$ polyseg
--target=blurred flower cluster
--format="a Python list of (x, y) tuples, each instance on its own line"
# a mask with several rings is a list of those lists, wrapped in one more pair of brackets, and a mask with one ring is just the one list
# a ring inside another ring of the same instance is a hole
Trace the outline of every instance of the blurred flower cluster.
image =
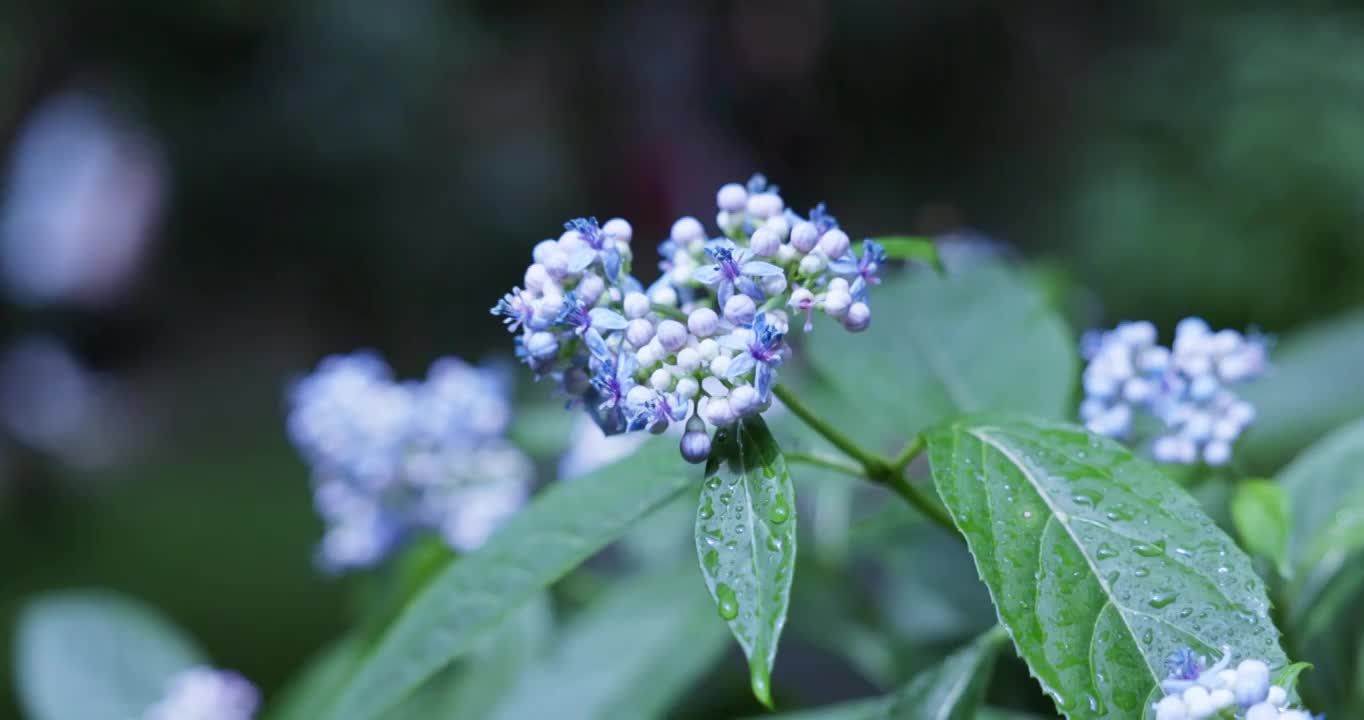
[(1309, 711), (1288, 708), (1289, 694), (1284, 687), (1271, 684), (1269, 664), (1257, 659), (1245, 659), (1232, 670), (1230, 652), (1210, 668), (1205, 659), (1187, 648), (1170, 657), (1167, 663), (1170, 676), (1161, 685), (1167, 695), (1154, 704), (1155, 720), (1202, 720), (1206, 718), (1234, 717), (1240, 720), (1313, 720), (1314, 716)]
[[(1088, 363), (1083, 375), (1085, 398), (1080, 408), (1081, 418), (1092, 432), (1112, 437), (1150, 439), (1150, 453), (1158, 462), (1169, 463), (1222, 465), (1230, 460), (1235, 439), (1255, 420), (1255, 408), (1236, 394), (1232, 388), (1262, 375), (1267, 369), (1267, 342), (1261, 336), (1246, 336), (1232, 330), (1213, 331), (1200, 318), (1187, 318), (1179, 322), (1171, 349), (1157, 344), (1156, 328), (1149, 322), (1128, 322), (1108, 332), (1087, 334), (1081, 346)], [(1154, 419), (1153, 430), (1148, 431), (1139, 424), (1139, 415)]]
[(804, 217), (788, 209), (778, 190), (758, 174), (745, 185), (729, 183), (718, 190), (716, 222), (723, 235), (709, 238), (704, 225), (694, 217), (679, 218), (659, 248), (661, 276), (647, 288), (630, 274), (632, 226), (619, 217), (600, 224), (593, 218), (570, 221), (561, 237), (537, 243), (522, 287), (514, 288), (492, 309), (516, 336), (517, 355), (539, 375), (553, 377), (570, 402), (581, 402), (606, 435), (642, 430), (661, 433), (673, 423), (686, 422), (680, 451), (688, 462), (702, 462), (711, 450), (707, 426), (721, 427), (770, 407), (777, 370), (791, 351), (785, 341), (791, 313), (803, 316), (803, 329), (812, 330), (811, 315), (818, 309), (855, 333), (870, 324), (869, 290), (886, 255), (873, 240), (864, 240), (860, 256), (853, 251), (849, 237), (821, 204)]
[(171, 679), (166, 696), (146, 712), (144, 720), (251, 720), (259, 703), (259, 693), (253, 685), (238, 673), (200, 666), (179, 673)]
[(454, 357), (436, 360), (424, 382), (396, 382), (389, 367), (377, 356), (362, 352), (326, 358), (315, 372), (292, 387), (288, 425), (290, 437), (311, 467), (316, 506), (328, 526), (318, 554), (322, 566), (333, 571), (372, 566), (415, 531), (434, 530), (455, 550), (470, 550), (480, 545), (505, 518), (518, 509), (528, 495), (533, 469), (528, 458), (503, 438), (511, 411), (505, 378), (496, 370), (472, 367)]

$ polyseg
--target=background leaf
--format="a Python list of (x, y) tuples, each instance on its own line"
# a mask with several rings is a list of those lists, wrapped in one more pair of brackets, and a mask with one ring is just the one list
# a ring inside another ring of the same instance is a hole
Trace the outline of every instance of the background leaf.
[(874, 316), (870, 329), (853, 340), (840, 341), (841, 328), (824, 321), (803, 349), (828, 390), (811, 389), (811, 403), (877, 449), (893, 452), (924, 428), (967, 412), (1016, 412), (1057, 419), (1070, 417), (1074, 410), (1071, 398), (1077, 370), (1078, 351), (1069, 330), (1032, 284), (1002, 266), (984, 266), (959, 275), (912, 272), (891, 276), (874, 291)]
[(1068, 718), (1142, 718), (1166, 673), (1165, 658), (1183, 646), (1213, 657), (1228, 645), (1238, 657), (1263, 658), (1275, 667), (1287, 664), (1269, 613), (1264, 588), (1243, 552), (1205, 515), (1194, 500), (1153, 465), (1136, 458), (1119, 444), (1068, 425), (1004, 418), (966, 419), (928, 433), (928, 443), (935, 484), (967, 541), (1001, 619), (1010, 630), (1022, 658)]
[(26, 716), (32, 720), (134, 720), (163, 697), (174, 674), (203, 663), (203, 656), (191, 639), (154, 610), (126, 597), (101, 591), (72, 591), (40, 596), (29, 603), (19, 614), (16, 648), (17, 683)]
[(943, 264), (935, 242), (932, 238), (924, 237), (900, 236), (886, 236), (875, 238), (884, 248), (889, 259), (896, 260), (908, 260), (927, 264), (939, 272), (943, 271)]
[(542, 492), (495, 534), (486, 545), (450, 566), (407, 608), (338, 699), (330, 716), (339, 720), (362, 720), (376, 716), (402, 699), (444, 667), (473, 648), (512, 613), (553, 582), (621, 535), (632, 523), (685, 490), (694, 480), (670, 438), (653, 439), (636, 455), (570, 482), (557, 484)]
[(785, 460), (761, 417), (751, 416), (731, 427), (718, 430), (707, 466), (695, 526), (695, 543), (705, 582), (719, 614), (725, 620), (749, 659), (751, 682), (756, 698), (771, 707), (770, 673), (787, 613), (796, 557), (796, 508), (794, 490)]
[(691, 567), (667, 566), (613, 585), (601, 601), (587, 609), (567, 626), (550, 652), (531, 665), (491, 713), (459, 716), (509, 720), (538, 717), (639, 720), (661, 716), (719, 658), (729, 640), (722, 624), (716, 621), (714, 606), (697, 585)]
[(1287, 575), (1290, 570), (1288, 566), (1288, 548), (1292, 522), (1290, 514), (1288, 496), (1284, 489), (1273, 482), (1258, 479), (1244, 481), (1237, 484), (1231, 502), (1231, 514), (1242, 543), (1251, 554), (1271, 559), (1281, 575)]
[(1290, 545), (1290, 552), (1295, 571), (1294, 609), (1304, 608), (1352, 554), (1364, 548), (1364, 418), (1334, 432), (1306, 451), (1280, 474), (1280, 481), (1289, 498), (1293, 527)]

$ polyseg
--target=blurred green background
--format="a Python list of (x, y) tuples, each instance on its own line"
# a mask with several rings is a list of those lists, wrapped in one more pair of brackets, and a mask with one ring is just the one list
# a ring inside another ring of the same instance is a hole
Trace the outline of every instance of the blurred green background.
[[(1044, 261), (1077, 328), (1146, 317), (1168, 329), (1179, 316), (1199, 313), (1215, 324), (1284, 333), (1364, 302), (1364, 14), (1350, 3), (1263, 4), (1058, 2), (1039, 7), (1003, 2), (609, 2), (593, 4), (329, 0), (245, 3), (242, 2), (19, 3), (0, 7), (1, 268), (4, 284), (4, 348), (66, 347), (70, 354), (8, 352), (0, 368), (0, 646), (6, 647), (16, 603), (38, 589), (105, 585), (156, 604), (201, 639), (219, 665), (240, 669), (270, 693), (346, 624), (351, 583), (320, 577), (310, 559), (321, 526), (312, 514), (305, 469), (283, 437), (283, 387), (327, 353), (373, 346), (409, 376), (443, 353), (474, 359), (506, 354), (510, 345), (486, 308), (520, 277), (532, 245), (577, 215), (625, 216), (635, 224), (636, 268), (653, 266), (653, 245), (683, 213), (710, 222), (715, 187), (762, 170), (800, 210), (826, 200), (854, 236), (917, 232), (987, 239), (997, 253)], [(16, 713), (9, 683), (0, 684), (0, 717)]]

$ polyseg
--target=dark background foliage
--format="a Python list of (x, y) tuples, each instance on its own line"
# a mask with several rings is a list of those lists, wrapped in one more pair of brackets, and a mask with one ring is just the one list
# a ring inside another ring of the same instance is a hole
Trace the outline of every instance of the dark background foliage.
[[(282, 388), (325, 354), (365, 346), (380, 349), (404, 375), (419, 373), (441, 353), (481, 358), (510, 348), (486, 307), (518, 280), (532, 245), (575, 215), (624, 216), (634, 222), (639, 269), (679, 214), (709, 218), (717, 185), (765, 171), (799, 209), (825, 200), (855, 236), (908, 231), (989, 239), (1001, 253), (1048, 261), (1062, 279), (1078, 327), (1142, 316), (1169, 328), (1183, 314), (1202, 314), (1215, 324), (1282, 332), (1364, 301), (1364, 56), (1362, 11), (1341, 3), (1276, 4), (917, 2), (526, 3), (332, 0), (245, 3), (140, 1), (27, 3), (0, 8), (0, 148), (13, 164), (41, 109), (65, 93), (91, 100), (116, 127), (135, 130), (162, 201), (146, 209), (145, 252), (121, 291), (82, 302), (36, 302), (10, 287), (1, 326), (11, 344), (36, 334), (58, 338), (117, 391), (118, 407), (81, 424), (81, 442), (104, 448), (93, 456), (21, 442), (27, 410), (69, 400), (39, 374), (0, 384), (12, 435), (0, 449), (0, 641), (21, 598), (43, 588), (99, 585), (130, 592), (159, 606), (201, 638), (219, 664), (240, 669), (271, 691), (347, 622), (351, 583), (320, 578), (309, 557), (320, 526), (311, 514), (305, 470), (283, 438)], [(71, 263), (88, 262), (130, 201), (117, 182), (75, 209), (89, 228)], [(6, 173), (4, 213), (16, 214), (19, 180)], [(0, 685), (0, 714), (11, 712), (10, 687)]]

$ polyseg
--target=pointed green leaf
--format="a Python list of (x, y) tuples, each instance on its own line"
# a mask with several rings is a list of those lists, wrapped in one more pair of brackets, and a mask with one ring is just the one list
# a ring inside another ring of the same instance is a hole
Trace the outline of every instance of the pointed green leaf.
[(723, 627), (715, 621), (713, 605), (695, 584), (694, 576), (682, 568), (666, 566), (661, 570), (631, 578), (610, 588), (600, 602), (584, 611), (565, 629), (550, 651), (533, 663), (492, 711), (477, 717), (493, 720), (552, 717), (564, 720), (617, 718), (637, 720), (661, 716), (718, 658), (729, 640)]
[(925, 237), (901, 236), (887, 236), (874, 239), (883, 246), (889, 259), (898, 260), (906, 260), (924, 263), (929, 265), (939, 272), (943, 271), (943, 263), (936, 244), (931, 238)]
[(1279, 482), (1288, 495), (1292, 518), (1292, 530), (1289, 553), (1294, 570), (1294, 583), (1288, 597), (1293, 598), (1294, 616), (1301, 615), (1347, 561), (1364, 549), (1364, 418), (1332, 433), (1302, 454), (1280, 473)]
[(1288, 548), (1291, 523), (1288, 496), (1282, 487), (1272, 482), (1264, 480), (1249, 480), (1238, 484), (1231, 502), (1231, 513), (1238, 534), (1243, 544), (1251, 553), (1271, 560), (1281, 575), (1287, 575), (1290, 571), (1288, 564)]
[(448, 567), (407, 607), (338, 698), (329, 716), (338, 720), (369, 720), (398, 702), (441, 669), (473, 648), (505, 619), (550, 584), (619, 537), (635, 521), (671, 499), (695, 481), (687, 465), (680, 460), (673, 440), (658, 438), (632, 457), (570, 482), (556, 484), (541, 493), (479, 549)]
[(1185, 646), (1207, 656), (1219, 656), (1225, 646), (1238, 657), (1264, 658), (1273, 668), (1288, 664), (1268, 614), (1269, 600), (1246, 555), (1203, 513), (1196, 501), (1155, 467), (1114, 442), (1069, 425), (1009, 418), (970, 418), (931, 431), (927, 437), (935, 485), (965, 538), (1003, 624), (1009, 629), (1021, 656), (1067, 718), (1141, 719), (1158, 693), (1168, 656)]
[(1003, 628), (997, 626), (965, 647), (952, 654), (936, 665), (917, 674), (906, 687), (893, 694), (877, 698), (852, 701), (826, 707), (768, 717), (783, 720), (885, 720), (894, 719), (917, 720), (976, 720), (998, 651), (1008, 638)]
[(758, 700), (771, 707), (770, 673), (787, 613), (796, 555), (796, 505), (791, 479), (782, 453), (760, 417), (755, 416), (717, 431), (706, 472), (695, 527), (696, 546), (706, 584), (718, 613), (727, 623), (749, 659), (752, 688)]
[(190, 638), (155, 611), (136, 601), (112, 593), (89, 591), (55, 593), (37, 598), (23, 607), (18, 620), (15, 663), (18, 691), (26, 717), (36, 720), (126, 720), (140, 717), (165, 694), (171, 677), (204, 661), (202, 654)]
[(1311, 669), (1313, 665), (1307, 662), (1296, 662), (1280, 670), (1275, 674), (1273, 684), (1284, 688), (1291, 693), (1295, 690), (1299, 676), (1305, 671)]

